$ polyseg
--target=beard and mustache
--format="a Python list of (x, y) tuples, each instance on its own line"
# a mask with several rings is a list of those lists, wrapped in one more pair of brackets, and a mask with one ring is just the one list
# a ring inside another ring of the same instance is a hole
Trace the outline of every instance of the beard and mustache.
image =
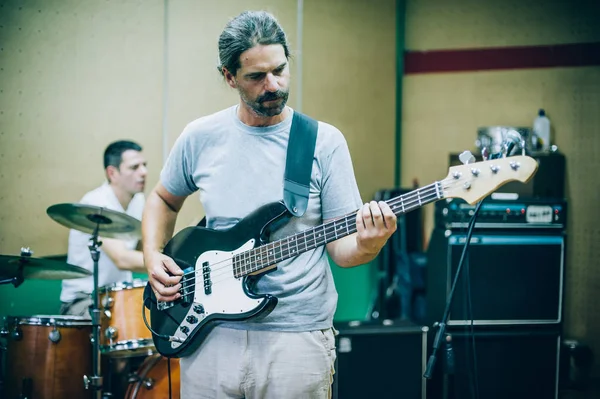
[[(249, 98), (243, 90), (238, 88), (238, 90), (243, 101), (258, 115), (264, 117), (270, 117), (278, 115), (282, 112), (286, 105), (289, 95), (289, 90), (278, 90), (274, 92), (267, 92), (253, 100)], [(265, 104), (268, 102), (273, 102), (270, 104)]]

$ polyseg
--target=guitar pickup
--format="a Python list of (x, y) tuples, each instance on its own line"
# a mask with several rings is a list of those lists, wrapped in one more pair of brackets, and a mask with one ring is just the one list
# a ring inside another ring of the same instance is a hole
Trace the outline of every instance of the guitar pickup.
[(181, 296), (178, 300), (169, 302), (165, 301), (157, 301), (157, 309), (162, 311), (174, 307), (176, 303), (185, 306), (189, 306), (193, 303), (194, 295), (194, 284), (195, 286), (194, 267), (190, 267), (183, 270), (184, 274), (181, 283), (182, 287), (180, 291), (181, 292)]
[(182, 296), (178, 301), (184, 306), (190, 306), (193, 302), (194, 296), (195, 278), (194, 267), (190, 267), (183, 270), (184, 274), (180, 284), (182, 285), (181, 292)]
[(208, 262), (203, 262), (202, 267), (203, 283), (204, 291), (206, 295), (210, 295), (212, 292), (211, 270)]

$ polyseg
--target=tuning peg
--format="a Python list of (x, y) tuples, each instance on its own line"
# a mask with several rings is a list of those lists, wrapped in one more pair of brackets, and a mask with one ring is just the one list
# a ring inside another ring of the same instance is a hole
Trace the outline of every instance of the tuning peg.
[(470, 151), (464, 151), (459, 155), (459, 159), (464, 165), (475, 162), (476, 159)]
[(482, 150), (482, 158), (484, 161), (488, 160), (489, 156), (489, 151), (487, 147), (484, 147)]

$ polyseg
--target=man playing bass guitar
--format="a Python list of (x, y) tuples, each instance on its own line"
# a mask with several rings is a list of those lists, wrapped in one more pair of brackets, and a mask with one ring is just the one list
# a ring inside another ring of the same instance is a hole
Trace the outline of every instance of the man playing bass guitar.
[[(258, 295), (274, 295), (278, 303), (265, 317), (242, 320), (222, 320), (196, 349), (181, 358), (181, 395), (185, 398), (235, 397), (240, 398), (329, 398), (335, 358), (335, 344), (332, 326), (337, 297), (328, 256), (341, 268), (364, 264), (374, 259), (396, 228), (396, 217), (387, 204), (374, 202), (363, 204), (360, 197), (346, 140), (340, 131), (327, 123), (319, 122), (311, 176), (308, 206), (304, 214), (271, 233), (270, 240), (277, 240), (351, 213), (356, 232), (271, 265), (253, 282), (253, 292)], [(239, 104), (188, 123), (176, 142), (161, 173), (160, 181), (148, 197), (142, 223), (145, 263), (157, 302), (175, 303), (184, 299), (184, 274), (195, 273), (195, 283), (190, 289), (202, 289), (207, 301), (219, 295), (228, 285), (219, 283), (236, 276), (223, 266), (226, 262), (217, 261), (210, 267), (197, 262), (195, 271), (189, 272), (163, 251), (172, 236), (177, 215), (187, 197), (198, 190), (206, 216), (208, 229), (227, 232), (261, 206), (282, 200), (286, 152), (294, 110), (287, 105), (290, 78), (289, 61), (290, 51), (285, 33), (275, 18), (267, 12), (244, 12), (228, 23), (219, 37), (219, 70), (228, 85), (239, 92)], [(189, 312), (185, 324), (178, 327), (178, 333), (184, 338), (198, 318)], [(185, 311), (201, 313), (206, 310), (195, 305)], [(262, 228), (249, 222), (243, 227)], [(235, 302), (235, 297), (219, 302)], [(207, 273), (212, 273), (208, 284)]]

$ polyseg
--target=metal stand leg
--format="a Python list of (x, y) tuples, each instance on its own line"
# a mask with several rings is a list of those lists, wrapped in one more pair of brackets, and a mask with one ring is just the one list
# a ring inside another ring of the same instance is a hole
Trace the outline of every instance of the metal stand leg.
[(94, 283), (93, 296), (93, 304), (90, 310), (93, 334), (92, 335), (92, 376), (83, 376), (85, 388), (94, 390), (94, 398), (99, 399), (105, 398), (102, 394), (103, 386), (103, 378), (101, 375), (101, 359), (99, 343), (100, 341), (100, 331), (101, 327), (100, 318), (98, 284), (98, 262), (100, 255), (99, 247), (103, 244), (98, 240), (98, 229), (97, 227), (90, 240), (89, 247), (93, 263), (93, 279)]

